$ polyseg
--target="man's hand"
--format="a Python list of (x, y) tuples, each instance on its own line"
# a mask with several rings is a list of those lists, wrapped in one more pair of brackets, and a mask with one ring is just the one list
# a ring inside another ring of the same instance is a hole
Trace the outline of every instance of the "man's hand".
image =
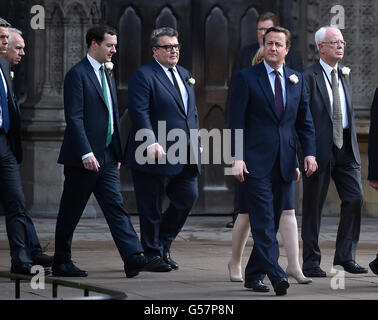
[(296, 168), (296, 176), (294, 182), (298, 182), (300, 179), (301, 174), (299, 168)]
[(378, 180), (371, 180), (370, 182), (369, 180), (369, 185), (377, 191), (378, 191)]
[(147, 148), (147, 154), (148, 158), (153, 158), (153, 159), (157, 158), (157, 159), (162, 157), (165, 156), (166, 156), (166, 154), (163, 148), (159, 143), (156, 143), (148, 147)]
[(121, 162), (118, 162), (117, 165), (117, 169), (120, 170), (121, 164)]
[(98, 172), (100, 167), (100, 166), (97, 160), (94, 155), (91, 155), (89, 156), (83, 160), (83, 164), (85, 168), (86, 169), (92, 171)]
[(232, 165), (232, 171), (235, 178), (241, 182), (244, 182), (244, 173), (250, 174), (249, 173), (243, 160), (236, 160)]
[(304, 168), (307, 177), (311, 176), (318, 168), (318, 166), (315, 157), (311, 156), (308, 156), (304, 158)]

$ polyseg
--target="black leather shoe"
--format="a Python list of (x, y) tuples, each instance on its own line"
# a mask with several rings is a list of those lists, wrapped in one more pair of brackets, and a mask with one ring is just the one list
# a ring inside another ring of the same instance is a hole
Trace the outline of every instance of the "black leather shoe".
[(250, 289), (251, 289), (256, 292), (268, 292), (270, 291), (269, 287), (268, 287), (260, 280), (254, 280), (250, 281), (246, 280), (244, 283), (244, 287)]
[(378, 275), (378, 255), (377, 253), (377, 258), (370, 263), (369, 264), (370, 269), (371, 269), (374, 274)]
[(158, 256), (147, 257), (142, 255), (135, 255), (129, 263), (125, 264), (124, 268), (126, 275), (127, 279), (135, 276), (139, 274), (139, 272), (144, 271), (148, 271), (160, 262), (161, 258)]
[(49, 256), (41, 252), (42, 253), (37, 254), (32, 260), (32, 265), (40, 265), (46, 268), (47, 267), (51, 267), (53, 263), (53, 256)]
[(68, 277), (86, 277), (88, 276), (88, 272), (80, 269), (73, 264), (72, 262), (68, 262), (68, 263), (61, 264), (57, 264), (53, 263), (52, 268), (53, 276)]
[(288, 280), (285, 278), (282, 279), (276, 283), (273, 284), (273, 287), (276, 294), (278, 296), (286, 295), (287, 294), (287, 290), (289, 287), (290, 286)]
[(304, 269), (303, 270), (303, 274), (307, 277), (325, 277), (327, 276), (325, 271), (324, 271), (319, 267), (312, 267), (314, 268)]
[(337, 265), (341, 265), (344, 269), (346, 271), (353, 274), (361, 274), (368, 273), (368, 269), (362, 267), (355, 262), (356, 261), (351, 260), (346, 262), (337, 264)]
[[(32, 265), (28, 263), (29, 264), (12, 265), (11, 268), (10, 272), (13, 273), (17, 274), (30, 275), (36, 275), (38, 272), (38, 270), (34, 271), (34, 269), (32, 272)], [(49, 275), (51, 271), (44, 269), (44, 273), (45, 275)]]
[(172, 271), (172, 267), (168, 264), (162, 260), (161, 261), (149, 270), (149, 271), (154, 272), (168, 272)]
[(175, 261), (171, 259), (170, 252), (169, 250), (165, 250), (163, 253), (163, 258), (164, 262), (171, 266), (172, 269), (176, 270), (180, 267), (179, 266)]

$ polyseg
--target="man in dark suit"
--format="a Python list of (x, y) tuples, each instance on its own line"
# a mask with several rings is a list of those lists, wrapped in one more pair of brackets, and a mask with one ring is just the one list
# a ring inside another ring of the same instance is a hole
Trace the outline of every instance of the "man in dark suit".
[(303, 199), (302, 222), (303, 258), (303, 271), (306, 276), (313, 277), (325, 277), (326, 273), (320, 268), (321, 254), (318, 241), (322, 209), (328, 190), (331, 176), (334, 180), (341, 202), (340, 220), (336, 242), (336, 249), (333, 264), (343, 266), (346, 271), (352, 273), (366, 273), (367, 269), (360, 266), (355, 262), (355, 252), (359, 238), (363, 196), (361, 181), (361, 163), (356, 134), (352, 102), (352, 93), (350, 69), (339, 64), (344, 54), (345, 42), (339, 29), (328, 27), (322, 27), (316, 32), (315, 39), (320, 55), (320, 61), (307, 68), (303, 73), (310, 97), (310, 107), (314, 123), (316, 136), (317, 159), (320, 170), (310, 177), (303, 177)]
[(100, 205), (124, 264), (124, 269), (127, 277), (134, 277), (141, 271), (146, 270), (159, 262), (160, 258), (156, 256), (146, 257), (142, 255), (143, 249), (129, 217), (123, 206), (123, 201), (120, 189), (120, 176), (119, 171), (121, 159), (121, 148), (119, 130), (118, 110), (115, 80), (105, 69), (104, 64), (111, 61), (112, 56), (116, 51), (117, 35), (115, 30), (107, 26), (96, 26), (87, 31), (86, 38), (88, 49), (86, 57), (70, 69), (64, 80), (64, 110), (67, 124), (58, 162), (64, 165), (65, 182), (56, 225), (54, 262), (52, 268), (54, 276), (82, 277), (87, 276), (87, 272), (76, 267), (71, 261), (71, 246), (73, 234), (90, 196), (93, 192)]
[[(177, 30), (167, 27), (152, 31), (151, 44), (153, 55), (153, 61), (137, 70), (132, 77), (129, 84), (128, 109), (132, 123), (132, 127), (128, 142), (126, 158), (127, 166), (131, 168), (140, 220), (141, 240), (146, 256), (158, 255), (164, 258), (152, 271), (167, 272), (178, 268), (178, 264), (170, 258), (170, 246), (183, 226), (198, 196), (198, 189), (197, 176), (200, 171), (198, 136), (193, 138), (192, 132), (198, 132), (199, 125), (193, 85), (194, 81), (188, 70), (178, 65), (180, 47)], [(178, 150), (179, 161), (172, 161), (169, 150), (172, 145), (178, 143), (176, 135), (175, 142), (168, 138), (171, 130), (180, 131), (184, 136), (182, 142), (184, 147)], [(144, 132), (148, 140), (144, 149), (138, 136), (137, 131)], [(138, 160), (138, 150), (142, 149), (146, 151), (148, 162)], [(163, 214), (162, 209), (165, 194), (171, 201)]]
[[(242, 69), (252, 66), (252, 62), (259, 48), (263, 46), (263, 37), (267, 29), (274, 26), (280, 26), (280, 22), (278, 17), (275, 13), (269, 12), (264, 12), (257, 18), (257, 36), (258, 42), (242, 48), (238, 51), (233, 64), (231, 80), (229, 86), (231, 89), (236, 74)], [(300, 72), (303, 70), (303, 64), (301, 56), (294, 49), (290, 49), (285, 59), (285, 66)], [(240, 208), (238, 204), (238, 190), (240, 186), (236, 181), (235, 189), (233, 220), (227, 224), (227, 227), (233, 227), (238, 214), (240, 212)], [(232, 110), (230, 110), (230, 89), (227, 97), (226, 108), (227, 118)]]
[(6, 57), (8, 52), (9, 24), (4, 19), (0, 18), (0, 94), (1, 98), (0, 103), (0, 193), (2, 202), (4, 206), (6, 218), (6, 227), (10, 247), (11, 259), (11, 272), (29, 275), (36, 272), (32, 268), (33, 265), (40, 265), (44, 267), (49, 267), (52, 263), (52, 257), (45, 255), (42, 251), (34, 225), (30, 216), (26, 209), (18, 163), (22, 160), (21, 134), (20, 130), (21, 122), (20, 110), (13, 93), (12, 82), (10, 78), (10, 72), (9, 63), (1, 57)]
[[(368, 175), (369, 185), (377, 191), (378, 191), (378, 87), (376, 90), (371, 108), (370, 127), (369, 135), (368, 152), (368, 162), (369, 160)], [(376, 259), (372, 261), (369, 265), (370, 269), (378, 276), (378, 253)]]
[(236, 159), (233, 164), (234, 176), (242, 183), (242, 191), (245, 196), (245, 203), (249, 213), (254, 246), (245, 271), (245, 286), (259, 292), (266, 292), (270, 290), (262, 281), (266, 273), (269, 278), (277, 295), (285, 295), (289, 286), (285, 273), (278, 264), (279, 250), (276, 235), (281, 213), (285, 207), (294, 208), (294, 183), (296, 168), (296, 133), (299, 138), (305, 155), (304, 164), (307, 176), (311, 175), (317, 168), (315, 157), (315, 136), (310, 112), (308, 106), (308, 98), (302, 74), (282, 65), (290, 47), (290, 31), (280, 27), (272, 27), (267, 30), (264, 36), (264, 62), (252, 67), (243, 69), (237, 74), (231, 90), (230, 104), (233, 111), (230, 114), (230, 126), (233, 134), (236, 129), (243, 129), (243, 149), (239, 151), (234, 149), (237, 144), (232, 138), (232, 149)]

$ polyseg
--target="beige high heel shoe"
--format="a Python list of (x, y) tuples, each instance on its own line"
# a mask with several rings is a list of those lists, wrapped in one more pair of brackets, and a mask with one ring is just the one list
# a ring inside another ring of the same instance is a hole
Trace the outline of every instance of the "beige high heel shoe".
[(229, 261), (228, 266), (229, 275), (231, 283), (232, 282), (244, 282), (244, 280), (242, 276), (238, 276), (232, 275), (231, 268), (231, 261)]
[(288, 267), (286, 270), (286, 273), (287, 277), (291, 277), (295, 279), (298, 283), (299, 284), (308, 284), (312, 283), (312, 279), (304, 276), (305, 275), (297, 274), (299, 273), (294, 274)]

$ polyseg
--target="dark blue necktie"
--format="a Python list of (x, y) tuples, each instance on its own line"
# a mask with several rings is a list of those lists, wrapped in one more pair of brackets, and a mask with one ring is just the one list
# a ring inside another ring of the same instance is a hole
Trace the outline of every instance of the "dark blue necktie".
[(281, 118), (284, 110), (283, 99), (282, 88), (279, 73), (277, 70), (274, 70), (275, 75), (275, 99), (277, 110), (279, 117), (280, 118)]
[(3, 123), (2, 125), (5, 132), (6, 133), (8, 132), (10, 125), (9, 113), (8, 106), (7, 98), (3, 81), (1, 75), (0, 76), (0, 87), (1, 107), (2, 111)]

